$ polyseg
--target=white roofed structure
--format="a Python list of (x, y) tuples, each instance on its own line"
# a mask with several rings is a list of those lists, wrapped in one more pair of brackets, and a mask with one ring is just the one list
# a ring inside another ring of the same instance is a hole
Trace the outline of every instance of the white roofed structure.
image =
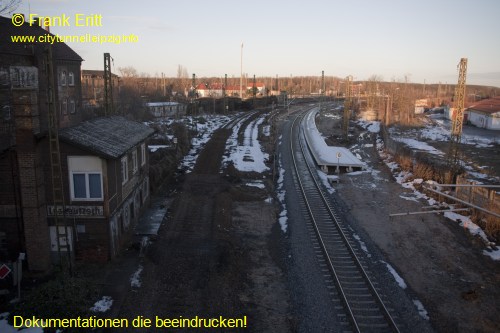
[(350, 150), (344, 147), (328, 146), (318, 130), (315, 123), (315, 117), (319, 109), (315, 109), (306, 115), (302, 124), (304, 131), (306, 140), (312, 154), (316, 162), (324, 171), (328, 169), (328, 167), (337, 167), (344, 168), (348, 171), (352, 171), (365, 169), (366, 165), (350, 152)]

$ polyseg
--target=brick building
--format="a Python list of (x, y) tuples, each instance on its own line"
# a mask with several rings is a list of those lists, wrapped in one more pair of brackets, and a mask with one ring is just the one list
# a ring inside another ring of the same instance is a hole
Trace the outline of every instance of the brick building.
[[(155, 132), (145, 125), (116, 116), (91, 119), (72, 127), (62, 129), (59, 134), (61, 145), (61, 157), (65, 186), (69, 190), (65, 192), (66, 200), (65, 212), (67, 219), (71, 220), (70, 228), (75, 238), (72, 245), (76, 250), (76, 259), (99, 261), (105, 261), (115, 256), (144, 208), (149, 202), (148, 153), (145, 141)], [(47, 211), (51, 234), (51, 255), (57, 259), (57, 245), (55, 227), (51, 224), (53, 215), (62, 216), (62, 207), (57, 207), (48, 202)], [(50, 190), (46, 194), (50, 198)]]
[[(70, 241), (75, 240), (72, 249), (74, 257), (84, 259), (99, 254), (98, 259), (111, 258), (118, 252), (122, 234), (113, 234), (121, 216), (127, 217), (122, 208), (131, 200), (142, 195), (141, 205), (148, 199), (147, 164), (141, 164), (136, 173), (129, 173), (130, 181), (121, 183), (121, 187), (114, 184), (127, 175), (120, 168), (129, 166), (122, 161), (147, 163), (147, 157), (142, 158), (142, 147), (152, 131), (144, 125), (128, 121), (120, 117), (95, 119), (82, 123), (81, 63), (83, 59), (64, 43), (53, 43), (52, 50), (53, 73), (48, 73), (48, 59), (47, 45), (43, 43), (12, 43), (11, 36), (20, 35), (40, 37), (49, 34), (43, 28), (26, 24), (19, 27), (13, 26), (9, 18), (0, 17), (0, 111), (0, 262), (14, 261), (21, 253), (25, 253), (29, 270), (46, 272), (51, 269), (54, 258), (54, 238), (53, 215), (61, 211), (60, 207), (54, 207), (52, 197), (48, 136), (49, 77), (54, 77), (54, 102), (60, 134), (61, 159), (67, 207), (66, 222), (71, 230)], [(79, 141), (76, 134), (87, 126), (95, 127), (89, 131), (96, 133), (114, 133), (118, 135), (113, 142), (122, 141), (121, 150), (114, 155), (106, 154), (101, 147), (93, 147), (97, 139)], [(139, 211), (135, 204), (129, 212), (134, 218), (127, 220), (130, 224), (136, 221)], [(97, 227), (91, 222), (95, 215), (102, 224)], [(131, 129), (132, 134), (119, 132), (118, 127)], [(98, 193), (96, 184), (102, 184)], [(126, 231), (125, 221), (122, 231)]]
[[(81, 76), (82, 92), (82, 102), (85, 108), (96, 108), (104, 105), (104, 70), (82, 70)], [(111, 74), (112, 81), (113, 95), (114, 100), (119, 96), (120, 88), (120, 77), (115, 74)]]

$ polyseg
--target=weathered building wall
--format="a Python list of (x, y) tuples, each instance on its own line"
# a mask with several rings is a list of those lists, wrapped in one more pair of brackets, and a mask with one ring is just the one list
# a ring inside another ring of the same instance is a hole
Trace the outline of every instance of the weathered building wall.
[(36, 89), (17, 88), (12, 91), (13, 100), (12, 104), (14, 113), (16, 130), (16, 144), (19, 182), (22, 207), (22, 214), (24, 222), (24, 234), (28, 267), (34, 271), (47, 271), (50, 267), (50, 243), (45, 208), (45, 180), (42, 161), (42, 150), (35, 137), (40, 131), (39, 113)]
[(8, 150), (0, 153), (0, 262), (11, 261), (16, 260), (19, 252), (22, 252), (24, 238), (22, 234), (23, 227), (22, 224), (22, 215), (19, 204), (20, 200), (20, 190), (19, 179), (17, 176), (18, 171), (17, 162), (17, 153), (13, 150)]

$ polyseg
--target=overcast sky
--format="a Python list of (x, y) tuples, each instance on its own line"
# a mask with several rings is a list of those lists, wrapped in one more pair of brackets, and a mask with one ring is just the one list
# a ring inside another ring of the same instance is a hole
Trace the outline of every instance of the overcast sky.
[[(107, 44), (67, 43), (84, 58), (83, 69), (101, 69), (103, 65), (103, 52), (110, 52), (114, 62), (114, 72), (119, 67), (133, 66), (139, 72), (176, 77), (178, 64), (188, 69), (189, 75), (239, 77), (241, 48), (243, 42), (243, 72), (251, 76), (282, 76), (320, 75), (323, 69), (326, 75), (342, 76), (353, 75), (356, 80), (364, 80), (375, 74), (386, 80), (404, 80), (405, 75), (410, 82), (420, 83), (457, 82), (457, 65), (462, 57), (468, 57), (468, 83), (500, 86), (500, 0), (421, 0), (415, 1), (393, 0), (299, 0), (254, 0), (246, 1), (224, 0), (201, 1), (197, 0), (24, 0), (16, 12), (53, 16), (65, 14), (70, 17), (71, 27), (52, 27), (51, 33), (63, 35), (111, 35), (133, 34), (139, 37), (138, 43)], [(102, 27), (74, 27), (74, 14), (102, 15)]]

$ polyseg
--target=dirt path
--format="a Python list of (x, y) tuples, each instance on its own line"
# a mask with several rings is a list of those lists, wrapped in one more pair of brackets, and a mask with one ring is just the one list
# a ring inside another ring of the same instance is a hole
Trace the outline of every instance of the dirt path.
[[(220, 172), (220, 164), (230, 130), (220, 129), (215, 132), (198, 159), (192, 173), (186, 175), (182, 190), (172, 205), (173, 217), (161, 228), (157, 239), (149, 248), (143, 261), (142, 284), (140, 289), (128, 293), (120, 312), (120, 317), (132, 319), (139, 315), (149, 318), (159, 317), (164, 318), (192, 318), (196, 316), (204, 318), (240, 318), (247, 317), (247, 327), (229, 331), (234, 332), (262, 332), (289, 331), (287, 319), (287, 295), (281, 271), (274, 262), (271, 255), (272, 243), (272, 227), (275, 222), (274, 206), (262, 200), (262, 190), (249, 187), (240, 182), (230, 184)], [(149, 328), (142, 331), (154, 331)]]

